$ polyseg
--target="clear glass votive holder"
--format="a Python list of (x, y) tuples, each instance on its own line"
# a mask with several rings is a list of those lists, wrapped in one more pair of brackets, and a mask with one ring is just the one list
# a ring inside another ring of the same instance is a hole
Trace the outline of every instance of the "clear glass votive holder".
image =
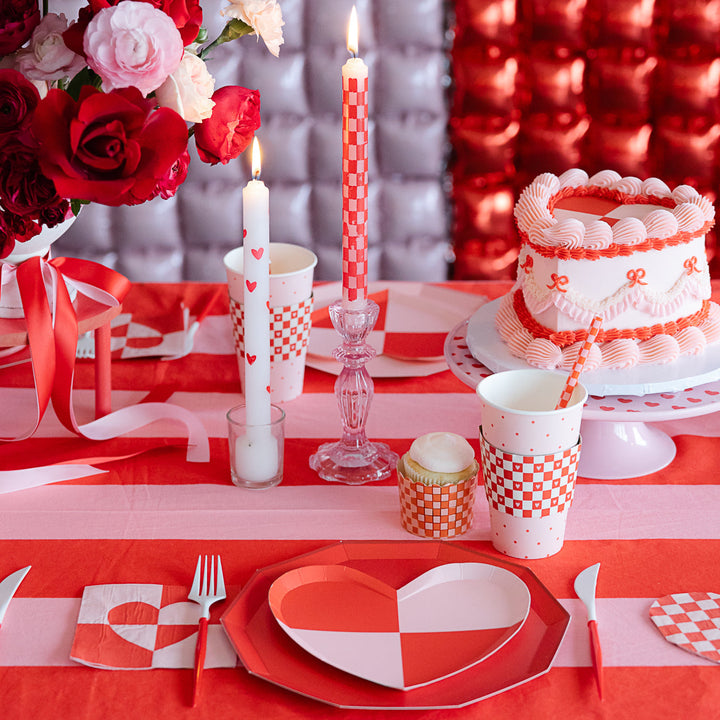
[(248, 424), (247, 406), (243, 404), (231, 408), (227, 414), (230, 468), (232, 483), (239, 487), (254, 489), (262, 489), (276, 486), (282, 481), (283, 475), (285, 424), (285, 413), (282, 408), (276, 405), (271, 405), (270, 422), (263, 424)]

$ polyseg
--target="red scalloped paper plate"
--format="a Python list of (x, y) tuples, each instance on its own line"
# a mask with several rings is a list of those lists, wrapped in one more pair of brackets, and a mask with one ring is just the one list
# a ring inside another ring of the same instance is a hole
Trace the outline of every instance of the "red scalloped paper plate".
[[(499, 693), (546, 673), (550, 668), (571, 619), (568, 613), (529, 569), (455, 544), (430, 541), (375, 542), (348, 541), (337, 543), (257, 571), (220, 620), (246, 670), (281, 687), (341, 708), (406, 709), (430, 709), (462, 707)], [(279, 626), (270, 608), (268, 594), (273, 582), (289, 571), (311, 565), (335, 565), (349, 567), (371, 576), (394, 588), (400, 588), (433, 568), (449, 564), (466, 562), (490, 564), (510, 571), (522, 580), (530, 591), (531, 603), (528, 617), (516, 634), (488, 658), (447, 678), (414, 689), (402, 690), (381, 686), (335, 668), (302, 649)]]

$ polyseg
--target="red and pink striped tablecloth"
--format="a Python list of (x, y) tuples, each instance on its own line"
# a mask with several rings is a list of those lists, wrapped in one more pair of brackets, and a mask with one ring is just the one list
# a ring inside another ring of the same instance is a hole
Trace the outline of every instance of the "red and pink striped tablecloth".
[[(286, 404), (286, 470), (281, 486), (253, 493), (230, 485), (224, 414), (240, 397), (226, 301), (211, 284), (134, 285), (122, 310), (134, 317), (172, 315), (181, 300), (193, 315), (211, 297), (214, 302), (198, 331), (193, 352), (178, 360), (136, 359), (113, 362), (113, 408), (150, 400), (177, 404), (194, 412), (210, 437), (210, 462), (189, 464), (175, 426), (160, 421), (130, 436), (94, 445), (68, 434), (49, 411), (32, 439), (0, 447), (2, 470), (94, 456), (145, 452), (99, 466), (104, 473), (0, 495), (0, 578), (25, 565), (33, 565), (8, 610), (0, 635), (0, 706), (4, 718), (59, 718), (218, 718), (381, 717), (389, 711), (335, 709), (251, 676), (240, 666), (206, 669), (202, 701), (193, 711), (187, 704), (193, 677), (188, 669), (113, 671), (89, 668), (69, 658), (84, 587), (123, 583), (189, 585), (198, 553), (221, 553), (230, 601), (258, 569), (341, 540), (412, 540), (402, 528), (395, 478), (357, 488), (323, 482), (309, 467), (308, 458), (321, 443), (340, 437), (332, 375), (308, 368), (303, 396)], [(669, 645), (653, 625), (648, 612), (654, 599), (677, 592), (720, 592), (720, 482), (720, 421), (712, 414), (665, 424), (677, 444), (677, 456), (668, 468), (645, 477), (608, 481), (579, 479), (562, 552), (551, 558), (525, 562), (568, 611), (572, 619), (551, 671), (535, 680), (451, 713), (456, 718), (702, 718), (716, 718), (720, 701), (720, 666)], [(367, 432), (402, 454), (417, 435), (436, 430), (450, 430), (467, 437), (478, 453), (479, 406), (475, 394), (448, 370), (422, 378), (377, 378)], [(605, 666), (605, 700), (600, 703), (593, 683), (585, 613), (571, 586), (578, 571), (600, 561), (598, 613)], [(32, 400), (32, 378), (27, 367), (19, 366), (0, 373), (0, 396), (12, 405)], [(472, 529), (455, 543), (498, 557), (490, 544), (487, 502), (479, 493)], [(92, 414), (92, 362), (78, 363), (74, 397), (78, 416)], [(453, 287), (493, 299), (508, 289), (508, 283), (456, 283)], [(403, 718), (448, 718), (448, 710), (403, 710)]]

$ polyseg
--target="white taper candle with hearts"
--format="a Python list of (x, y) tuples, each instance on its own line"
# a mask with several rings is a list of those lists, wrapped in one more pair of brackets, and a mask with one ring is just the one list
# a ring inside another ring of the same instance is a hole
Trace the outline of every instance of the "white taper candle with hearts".
[(244, 313), (245, 381), (244, 392), (247, 409), (247, 421), (249, 425), (267, 425), (270, 421), (270, 321), (269, 296), (269, 190), (260, 179), (260, 153), (258, 140), (254, 137), (252, 149), (252, 168), (253, 178), (242, 190), (243, 204)]

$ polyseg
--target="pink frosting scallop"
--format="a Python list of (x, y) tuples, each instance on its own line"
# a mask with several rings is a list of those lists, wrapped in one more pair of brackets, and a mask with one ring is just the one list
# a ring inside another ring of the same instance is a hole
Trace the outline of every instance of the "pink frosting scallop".
[(560, 348), (545, 338), (534, 338), (527, 346), (525, 350), (525, 360), (532, 366), (544, 369), (553, 369), (559, 366), (563, 359), (563, 354)]
[(670, 189), (665, 182), (654, 176), (643, 181), (642, 186), (642, 194), (660, 197), (670, 197), (671, 193)]
[(643, 221), (646, 227), (648, 237), (653, 238), (666, 238), (671, 237), (677, 233), (678, 229), (678, 220), (669, 210), (659, 209), (653, 211), (646, 216)]
[(688, 204), (696, 205), (700, 208), (706, 221), (710, 221), (714, 220), (715, 214), (714, 206), (707, 197), (699, 195), (698, 196), (687, 200)]
[(585, 234), (585, 226), (583, 222), (575, 218), (567, 218), (558, 222), (554, 227), (549, 229), (544, 233), (545, 239), (545, 244), (561, 247), (570, 248), (578, 248), (583, 247)]
[(501, 337), (508, 347), (512, 354), (518, 357), (523, 357), (528, 344), (533, 340), (532, 335), (524, 327), (517, 316), (512, 305), (512, 295), (508, 294), (503, 297), (496, 313), (495, 322), (496, 326)]
[(626, 217), (617, 222), (612, 229), (614, 242), (618, 244), (627, 245), (637, 244), (647, 239), (647, 230), (643, 222), (637, 218), (631, 217)]
[[(562, 350), (562, 368), (569, 370), (573, 367), (577, 359), (579, 353), (584, 343), (579, 341)], [(588, 372), (599, 368), (603, 363), (603, 355), (598, 345), (594, 344), (590, 349), (586, 360), (583, 367), (583, 372)]]
[(613, 186), (622, 179), (620, 174), (613, 170), (603, 170), (590, 177), (587, 184), (590, 186), (608, 188)]
[(628, 176), (623, 178), (615, 185), (614, 189), (629, 195), (639, 195), (642, 191), (642, 182), (639, 178), (632, 176)]
[(707, 343), (710, 344), (720, 341), (720, 306), (711, 301), (708, 316), (699, 326), (705, 336)]
[(699, 355), (704, 351), (707, 345), (707, 341), (705, 335), (702, 330), (695, 326), (691, 326), (678, 331), (674, 336), (678, 344), (681, 355)]
[(679, 229), (688, 232), (693, 232), (698, 230), (705, 224), (705, 218), (702, 209), (697, 205), (689, 202), (685, 202), (674, 208), (673, 213), (677, 220)]
[(585, 234), (584, 247), (594, 249), (601, 249), (609, 246), (613, 240), (613, 235), (611, 226), (607, 223), (602, 221), (592, 221), (586, 228)]
[(603, 366), (610, 368), (628, 368), (637, 365), (640, 361), (640, 350), (636, 341), (629, 339), (617, 339), (602, 344)]
[(691, 186), (687, 185), (678, 185), (672, 192), (672, 197), (677, 204), (682, 204), (700, 196), (697, 190)]
[(561, 187), (578, 187), (587, 185), (588, 181), (588, 175), (586, 171), (578, 168), (573, 168), (564, 172), (558, 179)]
[(540, 218), (534, 221), (527, 232), (528, 232), (528, 237), (533, 244), (544, 245), (551, 244), (546, 237), (546, 231), (555, 225), (555, 221), (548, 216)]
[(660, 334), (644, 341), (640, 345), (640, 362), (651, 364), (666, 364), (676, 361), (680, 355), (680, 351), (678, 343), (673, 337), (665, 334)]

